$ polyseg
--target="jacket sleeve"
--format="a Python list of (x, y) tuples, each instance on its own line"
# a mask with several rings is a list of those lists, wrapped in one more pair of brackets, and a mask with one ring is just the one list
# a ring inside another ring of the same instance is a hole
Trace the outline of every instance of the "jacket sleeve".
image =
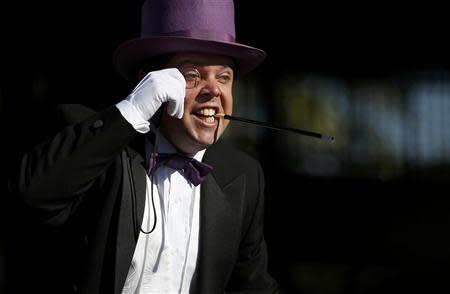
[(268, 265), (267, 267), (268, 255), (266, 245), (264, 238), (264, 229), (263, 225), (264, 219), (264, 177), (261, 166), (257, 162), (256, 167), (256, 183), (257, 191), (252, 193), (257, 194), (250, 202), (247, 218), (248, 227), (244, 230), (242, 239), (240, 243), (238, 257), (234, 267), (226, 293), (280, 293), (281, 291), (277, 283), (268, 272)]
[[(99, 113), (92, 112), (84, 119), (79, 122), (70, 124), (44, 142), (32, 147), (28, 150), (19, 152), (12, 160), (8, 168), (7, 187), (9, 194), (23, 202), (29, 207), (38, 211), (45, 221), (50, 221), (60, 214), (69, 215), (70, 210), (101, 176), (126, 145), (137, 133), (131, 125), (125, 120), (116, 107), (112, 106)], [(61, 116), (73, 120), (77, 120), (69, 116), (71, 107), (66, 105), (59, 109)]]

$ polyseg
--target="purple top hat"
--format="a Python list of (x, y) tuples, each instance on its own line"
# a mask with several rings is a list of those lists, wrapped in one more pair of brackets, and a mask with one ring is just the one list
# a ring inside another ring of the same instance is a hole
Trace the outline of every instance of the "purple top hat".
[(147, 0), (142, 7), (142, 17), (141, 38), (131, 39), (122, 44), (116, 51), (113, 58), (113, 62), (115, 67), (121, 75), (130, 80), (135, 76), (136, 71), (143, 62), (150, 58), (161, 54), (183, 52), (196, 52), (217, 54), (232, 57), (236, 62), (235, 72), (240, 75), (249, 72), (262, 62), (266, 55), (265, 51), (235, 42), (234, 4), (232, 0)]

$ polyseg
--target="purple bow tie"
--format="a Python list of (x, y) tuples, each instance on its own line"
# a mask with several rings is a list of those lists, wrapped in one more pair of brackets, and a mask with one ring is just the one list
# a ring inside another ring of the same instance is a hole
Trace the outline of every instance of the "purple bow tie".
[[(164, 165), (178, 171), (193, 184), (196, 186), (200, 184), (205, 178), (213, 169), (213, 167), (205, 163), (199, 162), (198, 160), (178, 154), (174, 153), (157, 153), (157, 154), (152, 153), (149, 160), (149, 168), (148, 173), (149, 175), (160, 166)], [(155, 161), (155, 154), (157, 159)]]

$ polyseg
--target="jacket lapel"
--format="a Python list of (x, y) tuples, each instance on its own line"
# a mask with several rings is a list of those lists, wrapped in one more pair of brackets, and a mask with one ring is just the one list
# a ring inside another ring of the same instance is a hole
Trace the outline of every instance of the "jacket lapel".
[(128, 150), (128, 154), (123, 154), (122, 158), (124, 168), (122, 193), (122, 197), (118, 211), (117, 238), (115, 255), (115, 274), (114, 293), (121, 293), (129, 268), (138, 238), (143, 217), (145, 203), (146, 187), (146, 173), (144, 160), (142, 156), (132, 150)]
[(195, 282), (195, 286), (199, 293), (215, 293), (222, 288), (231, 271), (232, 263), (235, 258), (233, 255), (239, 245), (240, 235), (240, 224), (243, 213), (243, 207), (242, 203), (245, 184), (245, 174), (234, 175), (235, 178), (230, 179), (221, 174), (222, 172), (227, 174), (226, 167), (219, 169), (212, 163), (215, 168), (212, 174), (207, 176), (201, 187), (200, 230), (199, 255), (199, 265), (197, 281)]

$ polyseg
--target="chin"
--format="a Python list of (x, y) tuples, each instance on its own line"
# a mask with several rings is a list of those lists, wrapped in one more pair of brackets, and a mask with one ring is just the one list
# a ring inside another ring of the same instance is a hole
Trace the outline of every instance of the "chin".
[(210, 145), (217, 141), (221, 136), (222, 134), (223, 133), (218, 130), (217, 130), (213, 132), (209, 132), (201, 134), (198, 137), (198, 141), (205, 145)]
[(200, 150), (205, 148), (209, 146), (214, 143), (214, 140), (212, 139), (208, 140), (202, 139), (204, 140), (197, 140), (196, 142), (199, 149), (200, 147)]
[(202, 134), (204, 135), (198, 135), (191, 138), (195, 142), (194, 144), (198, 150), (201, 150), (215, 143), (215, 138), (214, 134), (206, 134), (208, 135)]

